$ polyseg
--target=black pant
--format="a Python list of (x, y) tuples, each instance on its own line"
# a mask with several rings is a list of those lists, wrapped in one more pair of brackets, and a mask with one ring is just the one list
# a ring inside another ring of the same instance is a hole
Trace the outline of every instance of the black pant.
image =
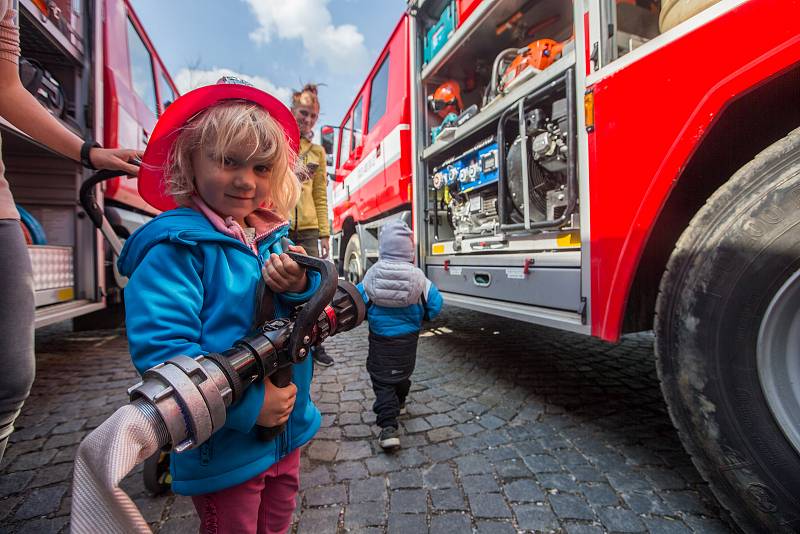
[(414, 370), (418, 337), (418, 332), (401, 336), (392, 337), (382, 336), (369, 332), (369, 353), (367, 361), (367, 369), (370, 374), (374, 391), (376, 398), (373, 409), (377, 417), (376, 422), (379, 427), (383, 428), (391, 426), (397, 428), (400, 405), (404, 404), (411, 385), (410, 377)]
[(372, 384), (376, 399), (373, 405), (373, 410), (377, 417), (376, 423), (380, 428), (391, 427), (398, 428), (398, 419), (400, 406), (404, 404), (410, 388), (411, 382), (409, 378), (404, 379), (400, 382), (396, 383), (385, 383), (373, 378)]

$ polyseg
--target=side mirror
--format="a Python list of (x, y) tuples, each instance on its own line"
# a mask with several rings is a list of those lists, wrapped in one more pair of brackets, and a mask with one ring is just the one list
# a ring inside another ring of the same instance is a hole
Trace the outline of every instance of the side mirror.
[(329, 159), (328, 164), (332, 166), (332, 156), (334, 152), (335, 136), (336, 127), (328, 125), (324, 125), (321, 129), (321, 143)]

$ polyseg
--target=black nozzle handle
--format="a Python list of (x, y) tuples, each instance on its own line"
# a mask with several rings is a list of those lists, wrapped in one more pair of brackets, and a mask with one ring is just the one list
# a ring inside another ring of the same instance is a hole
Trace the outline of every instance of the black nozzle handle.
[[(293, 364), (302, 362), (308, 356), (312, 346), (313, 328), (324, 309), (333, 299), (338, 283), (338, 278), (335, 266), (332, 262), (288, 250), (288, 241), (284, 241), (283, 246), (285, 253), (296, 262), (308, 270), (319, 272), (321, 279), (319, 288), (302, 308), (294, 322), (288, 345), (288, 361)], [(286, 365), (277, 369), (269, 378), (276, 387), (285, 387), (289, 385), (292, 376), (291, 365)], [(259, 440), (264, 441), (271, 441), (284, 430), (285, 425), (274, 427), (264, 427), (257, 424), (256, 429)]]
[(104, 215), (97, 202), (95, 196), (95, 186), (104, 181), (121, 176), (127, 175), (124, 171), (114, 170), (102, 170), (90, 176), (90, 177), (82, 183), (79, 192), (79, 202), (97, 229), (102, 229), (103, 223)]

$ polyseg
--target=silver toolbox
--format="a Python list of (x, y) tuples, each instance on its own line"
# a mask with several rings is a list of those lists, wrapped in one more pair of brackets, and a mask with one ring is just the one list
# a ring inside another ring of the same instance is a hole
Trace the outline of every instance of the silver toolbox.
[(518, 265), (511, 266), (427, 265), (427, 275), (441, 291), (516, 303), (563, 310), (576, 311), (581, 310), (580, 286), (580, 268), (539, 268), (531, 266), (528, 270)]
[(47, 246), (29, 245), (28, 249), (33, 269), (33, 277), (36, 305), (39, 306), (73, 300), (75, 295), (74, 261), (73, 248), (61, 246)]

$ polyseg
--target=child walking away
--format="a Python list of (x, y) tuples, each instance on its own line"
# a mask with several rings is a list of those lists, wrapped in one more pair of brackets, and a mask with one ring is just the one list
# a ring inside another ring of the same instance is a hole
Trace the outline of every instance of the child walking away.
[(410, 378), (414, 370), (419, 333), (423, 320), (433, 319), (441, 310), (442, 298), (437, 288), (413, 263), (415, 259), (415, 249), (412, 232), (404, 222), (396, 220), (384, 225), (379, 241), (379, 261), (367, 271), (363, 283), (358, 286), (367, 305), (367, 319), (369, 323), (369, 349), (367, 365), (376, 399), (373, 408), (380, 428), (379, 445), (386, 450), (400, 447), (398, 429), (398, 417), (404, 408), (411, 385)]
[[(292, 170), (300, 134), (291, 112), (275, 98), (241, 82), (224, 79), (220, 83), (191, 91), (171, 104), (154, 129), (139, 173), (139, 190), (145, 200), (164, 212), (134, 233), (126, 242), (119, 261), (120, 271), (130, 278), (125, 293), (128, 338), (133, 364), (140, 373), (169, 358), (180, 355), (194, 356), (222, 351), (252, 331), (256, 310), (256, 294), (262, 276), (273, 293), (270, 316), (287, 317), (291, 306), (308, 300), (319, 285), (319, 274), (307, 272), (282, 252), (281, 240), (288, 232), (287, 214), (297, 201), (300, 185)], [(201, 519), (201, 532), (283, 533), (289, 528), (299, 483), (299, 448), (313, 437), (320, 425), (320, 415), (309, 396), (313, 361), (293, 366), (292, 385), (278, 389), (269, 380), (249, 386), (228, 410), (225, 426), (199, 447), (171, 455), (172, 489), (177, 493), (190, 496)], [(274, 427), (286, 423), (286, 430), (272, 441), (260, 441), (256, 426)]]

